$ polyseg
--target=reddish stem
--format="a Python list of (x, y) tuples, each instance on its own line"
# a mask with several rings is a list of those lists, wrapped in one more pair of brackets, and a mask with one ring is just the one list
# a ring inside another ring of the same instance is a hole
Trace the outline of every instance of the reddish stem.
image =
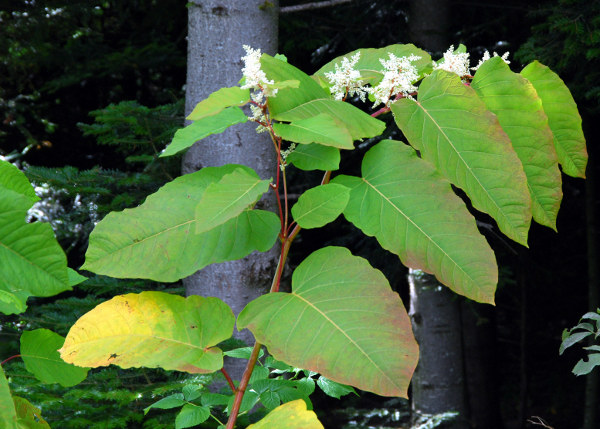
[(1, 366), (6, 363), (13, 359), (21, 357), (21, 355), (19, 354), (12, 356), (8, 358), (1, 362), (0, 361), (0, 366)]
[(235, 392), (236, 394), (236, 389), (232, 379), (231, 378), (227, 372), (224, 367), (220, 369), (230, 387), (234, 394)]
[(248, 384), (254, 367), (258, 357), (260, 351), (261, 345), (260, 343), (256, 342), (253, 349), (247, 366), (245, 370), (239, 385), (237, 389), (233, 405), (231, 411), (229, 419), (227, 423), (226, 429), (233, 429), (235, 425), (244, 394)]

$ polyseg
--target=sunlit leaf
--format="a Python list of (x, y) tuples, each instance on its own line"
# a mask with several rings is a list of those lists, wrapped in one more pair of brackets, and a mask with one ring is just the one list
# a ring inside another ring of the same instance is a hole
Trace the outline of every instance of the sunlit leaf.
[(222, 367), (222, 353), (216, 344), (231, 337), (235, 320), (232, 310), (222, 301), (216, 298), (193, 295), (186, 298), (161, 292), (143, 292), (139, 294), (130, 294), (118, 296), (99, 305), (81, 317), (71, 328), (63, 346), (59, 351), (63, 360), (80, 366), (97, 367), (113, 364), (123, 368), (138, 367), (160, 368), (194, 373), (203, 373), (214, 372)]
[(356, 393), (354, 389), (350, 386), (345, 385), (335, 382), (324, 377), (320, 376), (317, 381), (318, 386), (322, 389), (324, 393), (328, 395), (337, 399), (341, 399), (339, 398), (350, 393)]
[(196, 233), (201, 233), (212, 229), (239, 215), (248, 207), (255, 204), (264, 193), (268, 191), (270, 180), (261, 180), (259, 176), (251, 169), (237, 169), (230, 173), (225, 175), (217, 182), (209, 184), (196, 207), (195, 211), (196, 217)]
[(376, 237), (382, 247), (398, 255), (406, 266), (435, 274), (439, 281), (458, 293), (480, 302), (493, 303), (498, 274), (494, 253), (477, 229), (475, 221), (460, 198), (454, 194), (449, 183), (438, 174), (430, 163), (418, 158), (414, 150), (401, 142), (384, 140), (369, 150), (363, 159), (362, 178), (347, 176), (338, 176), (331, 182), (342, 184), (351, 189), (350, 199), (343, 215), (367, 235)]
[(248, 426), (248, 429), (271, 429), (275, 428), (282, 429), (323, 429), (323, 425), (319, 421), (315, 413), (307, 410), (305, 400), (299, 399), (284, 404), (278, 407), (273, 410), (257, 423)]
[(0, 290), (0, 312), (8, 315), (13, 314), (17, 314), (21, 313), (25, 311), (27, 307), (26, 302), (27, 298), (27, 294), (23, 294), (19, 295), (5, 290)]
[(222, 88), (212, 93), (204, 100), (198, 103), (187, 117), (188, 120), (197, 121), (205, 117), (214, 115), (219, 113), (227, 107), (236, 106), (241, 106), (250, 101), (250, 93), (249, 89), (242, 89), (239, 87), (230, 87), (228, 88)]
[(38, 329), (36, 330), (23, 332), (20, 339), (20, 353), (23, 360), (28, 371), (35, 375), (37, 379), (47, 384), (58, 383), (65, 387), (73, 386), (81, 382), (87, 377), (88, 369), (72, 365), (64, 362), (60, 357), (58, 350), (64, 343), (65, 338), (47, 329)]
[(146, 199), (145, 203), (136, 208), (110, 213), (96, 227), (90, 236), (90, 244), (87, 251), (85, 265), (81, 268), (97, 273), (119, 278), (148, 278), (159, 281), (175, 281), (189, 275), (210, 264), (243, 258), (254, 250), (265, 251), (272, 247), (280, 230), (280, 221), (274, 213), (260, 210), (246, 210), (238, 216), (211, 230), (200, 234), (195, 234), (195, 208), (209, 184), (219, 181), (223, 176), (241, 168), (248, 172), (253, 171), (247, 167), (238, 165), (227, 165), (220, 167), (208, 167), (194, 173), (182, 176), (167, 184)]
[(27, 178), (24, 173), (20, 171), (17, 167), (7, 161), (0, 159), (0, 187), (14, 192), (24, 197), (32, 204), (39, 200), (35, 193), (34, 189)]
[(314, 170), (321, 170), (325, 171), (330, 170), (335, 170), (339, 169), (340, 157), (340, 152), (337, 148), (315, 144), (310, 144), (306, 145), (298, 145), (295, 149), (286, 159), (287, 163), (291, 164), (300, 169), (309, 171)]
[(569, 90), (560, 77), (546, 66), (535, 60), (521, 71), (521, 75), (531, 82), (542, 101), (544, 110), (548, 118), (549, 126), (553, 133), (555, 148), (563, 171), (570, 176), (584, 178), (588, 157), (585, 141), (581, 126), (581, 119), (575, 102)]
[(277, 135), (288, 141), (305, 144), (315, 143), (345, 149), (354, 149), (352, 138), (347, 129), (342, 122), (327, 114), (323, 113), (312, 117), (295, 121), (290, 124), (278, 123), (273, 124), (273, 129)]
[(337, 184), (325, 184), (310, 189), (304, 192), (293, 207), (291, 211), (295, 221), (303, 228), (319, 228), (336, 219), (342, 213), (348, 202), (349, 198), (350, 190), (344, 186)]
[(417, 362), (418, 348), (412, 333), (411, 323), (398, 294), (392, 291), (386, 279), (381, 272), (371, 267), (365, 259), (354, 256), (344, 247), (328, 247), (314, 252), (299, 265), (293, 273), (291, 293), (276, 292), (261, 296), (248, 304), (238, 317), (238, 329), (249, 328), (260, 343), (266, 345), (271, 355), (294, 366), (321, 373), (327, 378), (386, 396), (406, 396), (409, 382)]
[(210, 135), (221, 133), (234, 124), (245, 123), (248, 119), (244, 112), (238, 107), (229, 107), (211, 116), (206, 116), (181, 129), (176, 132), (172, 141), (161, 153), (160, 157), (170, 156), (190, 147), (196, 142)]
[(437, 70), (423, 80), (419, 88), (418, 100), (405, 98), (393, 103), (391, 107), (397, 124), (413, 147), (420, 151), (422, 157), (433, 164), (450, 182), (464, 190), (475, 208), (491, 215), (496, 221), (501, 231), (514, 240), (526, 246), (529, 227), (531, 220), (531, 200), (523, 167), (512, 147), (508, 137), (501, 127), (496, 116), (488, 110), (472, 88), (462, 83), (457, 75), (443, 70)]
[(520, 75), (512, 72), (502, 58), (495, 57), (483, 63), (477, 71), (471, 85), (490, 111), (497, 115), (500, 124), (511, 140), (512, 145), (523, 165), (532, 201), (532, 211), (534, 220), (541, 224), (556, 230), (556, 219), (562, 198), (561, 175), (558, 166), (558, 159), (554, 147), (552, 133), (548, 125), (548, 119), (542, 107), (542, 102), (531, 83)]

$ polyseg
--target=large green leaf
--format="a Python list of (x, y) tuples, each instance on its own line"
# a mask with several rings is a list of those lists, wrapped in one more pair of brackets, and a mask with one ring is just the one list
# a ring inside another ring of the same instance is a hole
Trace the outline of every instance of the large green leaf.
[(305, 400), (298, 399), (293, 401), (283, 404), (273, 410), (257, 423), (251, 425), (246, 429), (270, 429), (274, 428), (283, 429), (323, 429), (323, 425), (319, 421), (314, 411), (307, 410)]
[(420, 77), (432, 71), (432, 63), (430, 55), (423, 50), (418, 48), (411, 44), (396, 44), (380, 48), (373, 48), (359, 49), (334, 59), (317, 71), (314, 76), (322, 86), (330, 86), (325, 74), (329, 72), (334, 72), (336, 64), (340, 65), (344, 57), (349, 59), (360, 52), (360, 57), (354, 67), (354, 69), (359, 71), (364, 82), (375, 86), (382, 80), (384, 73), (384, 68), (379, 59), (388, 60), (390, 52), (399, 58), (414, 55), (422, 58), (413, 62), (417, 69)]
[(196, 121), (208, 116), (212, 116), (219, 113), (228, 107), (235, 106), (241, 106), (250, 101), (250, 93), (249, 89), (242, 89), (239, 87), (231, 87), (227, 88), (222, 88), (209, 95), (208, 98), (198, 103), (186, 119)]
[(194, 295), (186, 298), (162, 292), (143, 292), (139, 294), (130, 294), (118, 296), (99, 305), (81, 317), (71, 328), (62, 347), (59, 351), (63, 360), (80, 366), (97, 367), (113, 364), (123, 368), (138, 367), (155, 367), (192, 373), (204, 373), (213, 372), (222, 368), (222, 351), (214, 345), (231, 337), (235, 320), (232, 310), (222, 301), (217, 298)]
[(295, 221), (303, 228), (307, 229), (312, 228), (319, 228), (336, 219), (342, 213), (348, 202), (350, 193), (348, 188), (342, 185), (329, 183), (312, 188), (304, 192), (299, 198), (296, 204), (292, 207), (291, 211)]
[(511, 140), (512, 145), (523, 165), (532, 201), (532, 213), (535, 221), (556, 230), (556, 219), (562, 198), (561, 179), (556, 152), (554, 149), (552, 133), (548, 125), (548, 119), (542, 107), (542, 102), (531, 83), (520, 75), (512, 72), (502, 58), (495, 57), (483, 63), (477, 71), (471, 85), (490, 111), (496, 114), (500, 124)]
[(544, 110), (548, 118), (549, 125), (554, 137), (554, 142), (559, 161), (565, 174), (575, 177), (585, 177), (585, 173), (588, 157), (585, 141), (581, 126), (581, 119), (575, 102), (569, 90), (560, 77), (546, 66), (535, 60), (522, 70), (520, 74), (532, 83), (542, 101)]
[(382, 247), (398, 255), (405, 265), (435, 274), (438, 280), (460, 294), (480, 302), (493, 303), (497, 279), (497, 268), (493, 252), (476, 228), (475, 219), (471, 216), (462, 200), (454, 194), (449, 183), (439, 175), (429, 163), (418, 158), (413, 149), (400, 142), (384, 140), (368, 151), (363, 160), (362, 169), (362, 178), (347, 176), (338, 176), (331, 183), (341, 183), (351, 189), (350, 200), (344, 212), (345, 217), (368, 235), (376, 237)]
[(172, 141), (161, 153), (160, 157), (170, 156), (190, 147), (196, 142), (210, 135), (221, 133), (232, 125), (245, 122), (249, 119), (239, 107), (230, 107), (210, 116), (205, 116), (189, 125), (177, 131)]
[(182, 176), (167, 184), (153, 194), (139, 207), (107, 215), (96, 227), (90, 236), (90, 244), (86, 254), (86, 262), (82, 268), (97, 273), (119, 278), (147, 278), (159, 281), (175, 281), (191, 274), (209, 264), (244, 258), (254, 250), (265, 251), (273, 246), (280, 229), (280, 221), (274, 213), (260, 210), (246, 210), (238, 216), (211, 230), (200, 234), (195, 234), (195, 208), (209, 184), (219, 181), (224, 176), (238, 169), (248, 172), (253, 170), (241, 165), (227, 165), (220, 167), (208, 167), (194, 173)]
[(22, 334), (20, 340), (20, 353), (23, 360), (28, 371), (35, 375), (37, 379), (47, 384), (54, 383), (58, 383), (65, 387), (73, 386), (81, 382), (87, 377), (88, 369), (75, 366), (64, 362), (60, 357), (58, 350), (63, 344), (65, 339), (61, 336), (47, 329), (38, 329), (33, 331), (27, 331)]
[(423, 158), (432, 163), (452, 183), (465, 191), (475, 208), (491, 215), (496, 221), (501, 231), (514, 240), (526, 246), (529, 227), (531, 220), (531, 200), (523, 167), (512, 147), (508, 137), (501, 127), (496, 116), (488, 110), (472, 88), (462, 83), (457, 75), (443, 70), (437, 70), (423, 80), (419, 88), (418, 100), (404, 98), (390, 105), (396, 122), (413, 147), (420, 151)]
[(340, 157), (340, 152), (337, 148), (315, 144), (299, 145), (286, 159), (288, 163), (293, 165), (302, 170), (321, 170), (325, 171), (330, 170), (335, 170), (339, 169)]
[(354, 149), (352, 138), (349, 132), (342, 122), (327, 114), (320, 114), (315, 116), (295, 121), (290, 124), (277, 123), (273, 124), (273, 129), (277, 135), (288, 141), (305, 144), (315, 143), (345, 149)]
[(0, 187), (14, 192), (24, 197), (32, 204), (39, 200), (32, 186), (24, 173), (20, 171), (17, 167), (10, 163), (1, 159), (0, 160)]
[(225, 175), (217, 182), (212, 183), (207, 187), (195, 209), (196, 221), (196, 233), (200, 233), (211, 230), (233, 218), (238, 216), (250, 206), (254, 205), (263, 194), (268, 191), (270, 180), (261, 180), (259, 176), (251, 169), (237, 169), (230, 173)]
[(15, 406), (8, 384), (8, 383), (1, 365), (0, 367), (0, 427), (8, 429), (18, 429), (16, 421), (17, 421), (17, 416)]
[(249, 328), (259, 342), (265, 344), (274, 357), (291, 365), (320, 373), (333, 380), (387, 396), (406, 396), (408, 385), (418, 359), (418, 347), (412, 334), (411, 323), (398, 294), (392, 291), (386, 279), (381, 272), (371, 267), (365, 259), (354, 256), (344, 247), (328, 247), (314, 252), (299, 265), (293, 273), (291, 293), (276, 292), (262, 296), (248, 304), (238, 317), (238, 329)]
[(350, 133), (352, 140), (356, 140), (373, 137), (380, 135), (385, 128), (385, 123), (371, 116), (354, 106), (341, 100), (325, 99), (315, 99), (278, 114), (272, 114), (273, 118), (281, 121), (292, 122), (306, 119), (323, 114), (326, 114), (336, 119), (342, 123)]

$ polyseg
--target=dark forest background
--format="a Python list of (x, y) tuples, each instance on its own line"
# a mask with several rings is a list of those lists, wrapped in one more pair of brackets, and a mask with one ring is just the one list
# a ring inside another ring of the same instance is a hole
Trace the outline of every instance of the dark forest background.
[[(100, 0), (46, 1), (0, 1), (0, 155), (22, 167), (47, 198), (36, 217), (51, 222), (73, 268), (82, 265), (88, 235), (96, 222), (109, 212), (137, 205), (164, 183), (179, 174), (180, 159), (156, 158), (182, 123), (186, 59), (187, 10), (184, 3), (165, 0), (104, 1)], [(484, 337), (498, 411), (498, 427), (535, 427), (526, 419), (540, 415), (554, 428), (582, 428), (586, 381), (570, 372), (583, 353), (574, 349), (558, 357), (562, 330), (575, 325), (583, 313), (598, 307), (600, 257), (592, 251), (598, 244), (598, 192), (596, 187), (600, 109), (600, 2), (581, 0), (486, 0), (448, 2), (446, 34), (451, 43), (467, 45), (474, 66), (485, 50), (510, 53), (511, 67), (516, 72), (535, 57), (556, 71), (569, 86), (580, 109), (590, 157), (586, 181), (563, 176), (564, 197), (558, 220), (558, 233), (533, 224), (527, 249), (502, 238), (491, 228), (482, 230), (498, 256), (501, 274), (495, 309), (468, 303), (463, 306)], [(130, 372), (113, 368), (94, 372), (83, 384), (67, 390), (54, 386), (42, 386), (28, 378), (21, 365), (14, 360), (4, 368), (24, 395), (41, 408), (52, 427), (172, 427), (174, 414), (144, 417), (142, 410), (161, 396), (180, 387), (185, 380), (157, 370)], [(358, 48), (412, 42), (407, 23), (411, 18), (408, 0), (356, 0), (330, 7), (285, 13), (285, 7), (309, 2), (281, 0), (279, 50), (293, 64), (310, 74), (335, 57)], [(76, 318), (104, 299), (117, 294), (148, 289), (182, 288), (179, 284), (168, 285), (94, 277), (72, 292), (49, 299), (30, 299), (27, 313), (0, 318), (0, 361), (18, 352), (18, 337), (21, 330), (47, 327), (63, 335)], [(405, 271), (395, 258), (338, 221), (328, 229), (328, 240), (343, 243), (384, 271), (401, 295), (406, 296)], [(342, 427), (356, 409), (405, 409), (407, 405), (366, 394), (341, 401), (314, 397), (315, 409), (328, 428)], [(298, 262), (318, 244), (305, 232), (291, 259)], [(356, 427), (384, 427), (362, 414)], [(357, 168), (359, 157), (347, 159), (345, 169)], [(432, 52), (437, 59), (443, 52)]]

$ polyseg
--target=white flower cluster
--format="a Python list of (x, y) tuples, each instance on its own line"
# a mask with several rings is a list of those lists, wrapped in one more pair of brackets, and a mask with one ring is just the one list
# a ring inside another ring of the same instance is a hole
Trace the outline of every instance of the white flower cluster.
[(455, 73), (461, 77), (465, 76), (470, 75), (469, 68), (470, 62), (468, 53), (462, 53), (454, 52), (454, 47), (452, 44), (449, 49), (443, 54), (443, 59), (437, 62), (433, 61), (433, 70), (440, 69), (445, 70), (449, 72)]
[(265, 96), (274, 96), (277, 92), (277, 88), (269, 88), (269, 85), (275, 84), (273, 80), (268, 80), (265, 74), (261, 69), (260, 59), (261, 55), (260, 49), (254, 49), (247, 45), (243, 46), (247, 55), (241, 58), (245, 65), (242, 70), (243, 75), (245, 79), (245, 84), (240, 88), (245, 89), (250, 89), (262, 91)]
[(360, 51), (358, 53), (352, 56), (350, 60), (344, 56), (341, 65), (335, 63), (335, 71), (325, 73), (326, 78), (328, 79), (333, 86), (330, 89), (335, 99), (340, 100), (344, 99), (347, 95), (351, 96), (358, 95), (360, 100), (364, 102), (367, 94), (359, 71), (353, 68), (360, 58)]
[[(479, 69), (479, 68), (483, 63), (491, 58), (489, 51), (486, 50), (482, 58), (479, 62), (476, 67), (471, 67), (471, 70), (475, 71)], [(507, 64), (510, 64), (510, 60), (509, 62), (508, 59), (509, 52), (505, 52), (501, 57), (503, 61)], [(495, 57), (500, 56), (495, 52), (493, 52), (493, 56)]]
[(418, 89), (412, 83), (419, 79), (417, 68), (411, 63), (422, 58), (418, 56), (412, 55), (408, 57), (397, 57), (390, 52), (388, 60), (380, 59), (380, 61), (385, 70), (384, 76), (381, 82), (376, 86), (371, 88), (367, 88), (367, 92), (371, 93), (375, 99), (374, 107), (380, 104), (388, 105), (391, 98), (396, 95), (402, 94), (410, 98), (410, 94)]

